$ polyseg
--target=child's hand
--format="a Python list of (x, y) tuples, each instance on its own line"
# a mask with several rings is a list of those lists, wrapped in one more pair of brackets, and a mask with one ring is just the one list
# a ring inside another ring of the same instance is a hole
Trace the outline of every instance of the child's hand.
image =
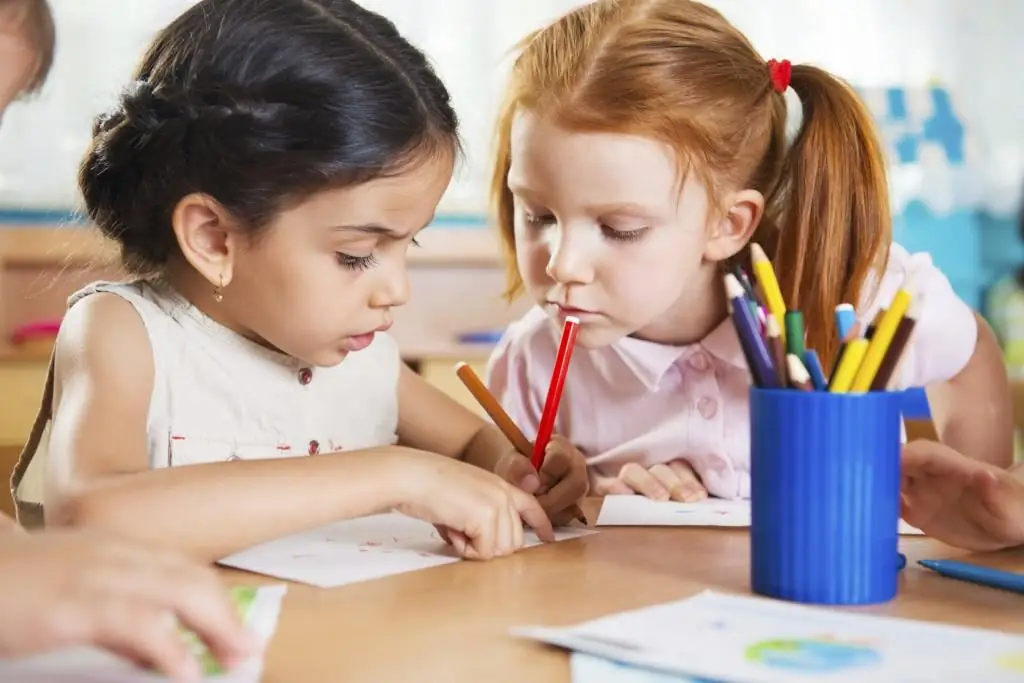
[(968, 550), (987, 551), (1024, 544), (1024, 483), (1010, 472), (964, 456), (946, 445), (932, 441), (918, 440), (905, 445), (902, 454), (902, 516), (907, 522), (940, 541)]
[(621, 468), (617, 477), (607, 477), (592, 471), (591, 489), (595, 495), (638, 494), (660, 501), (694, 502), (706, 499), (708, 495), (698, 476), (688, 462), (680, 458), (663, 464), (657, 464), (647, 469), (636, 463), (627, 463)]
[(528, 524), (542, 541), (554, 541), (552, 523), (536, 498), (511, 485), (493, 473), (457, 460), (420, 451), (398, 466), (406, 476), (407, 488), (398, 507), (401, 512), (434, 524), (448, 543), (463, 557), (470, 559), (489, 559), (510, 554), (524, 546), (523, 523)]
[(526, 492), (535, 495), (546, 513), (557, 522), (572, 520), (570, 509), (588, 494), (589, 488), (586, 460), (582, 453), (566, 439), (558, 435), (553, 435), (545, 451), (545, 457), (539, 473), (534, 468), (529, 458), (514, 451), (501, 458), (495, 467), (495, 473)]
[(172, 677), (197, 679), (199, 672), (182, 636), (167, 618), (176, 616), (181, 624), (198, 635), (226, 669), (250, 655), (254, 647), (214, 570), (162, 552), (141, 548), (82, 532), (49, 531), (36, 534), (8, 534), (0, 538), (0, 613), (0, 657), (20, 657), (78, 645), (96, 645), (145, 667), (157, 669)]

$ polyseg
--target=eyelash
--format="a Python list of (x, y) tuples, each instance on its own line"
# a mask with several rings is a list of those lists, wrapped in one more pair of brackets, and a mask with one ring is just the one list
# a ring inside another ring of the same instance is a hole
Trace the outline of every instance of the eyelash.
[[(602, 231), (606, 238), (614, 241), (625, 242), (634, 242), (642, 238), (649, 228), (645, 227), (627, 231), (616, 230), (606, 226), (602, 226)], [(553, 216), (535, 216), (531, 214), (526, 214), (525, 219), (528, 224), (539, 227), (549, 225), (554, 222)]]
[(336, 257), (340, 265), (347, 269), (360, 271), (369, 269), (376, 265), (378, 261), (373, 254), (366, 256), (358, 257), (340, 252), (336, 252)]
[[(336, 258), (341, 266), (351, 270), (366, 270), (371, 268), (378, 264), (378, 260), (373, 253), (367, 256), (354, 256), (341, 252), (336, 252)], [(421, 245), (416, 239), (412, 239), (411, 244), (416, 247), (421, 247)]]

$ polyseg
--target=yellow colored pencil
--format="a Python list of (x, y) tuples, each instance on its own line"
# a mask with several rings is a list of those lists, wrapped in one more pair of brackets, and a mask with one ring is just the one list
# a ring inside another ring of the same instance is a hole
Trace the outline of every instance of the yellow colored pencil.
[(829, 393), (848, 393), (852, 387), (853, 381), (860, 367), (868, 349), (869, 341), (862, 338), (857, 338), (847, 343), (829, 386)]
[(774, 270), (762, 247), (756, 243), (752, 243), (750, 248), (752, 265), (755, 275), (770, 313), (775, 317), (780, 330), (780, 336), (785, 349), (786, 338), (785, 333), (785, 321), (786, 305)]
[(876, 326), (863, 360), (850, 388), (852, 392), (864, 392), (868, 391), (881, 365), (898, 326), (908, 309), (912, 298), (912, 282), (909, 275), (896, 293), (890, 305), (881, 317)]

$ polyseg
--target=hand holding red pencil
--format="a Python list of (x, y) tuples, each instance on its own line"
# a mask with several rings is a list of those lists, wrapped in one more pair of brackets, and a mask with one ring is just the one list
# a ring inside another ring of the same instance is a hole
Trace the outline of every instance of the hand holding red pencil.
[(578, 514), (576, 504), (590, 491), (585, 457), (566, 438), (554, 434), (548, 442), (543, 463), (539, 471), (535, 469), (529, 458), (516, 451), (510, 452), (499, 460), (494, 471), (502, 478), (526, 492), (535, 495), (555, 526), (567, 524)]

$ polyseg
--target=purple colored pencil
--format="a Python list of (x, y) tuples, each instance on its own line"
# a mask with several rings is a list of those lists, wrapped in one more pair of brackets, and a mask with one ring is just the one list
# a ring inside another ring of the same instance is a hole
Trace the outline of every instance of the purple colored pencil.
[(769, 351), (757, 328), (757, 324), (747, 304), (743, 288), (736, 276), (730, 273), (725, 276), (725, 285), (727, 297), (731, 303), (733, 322), (736, 327), (740, 342), (744, 349), (752, 375), (757, 386), (764, 388), (781, 388)]

